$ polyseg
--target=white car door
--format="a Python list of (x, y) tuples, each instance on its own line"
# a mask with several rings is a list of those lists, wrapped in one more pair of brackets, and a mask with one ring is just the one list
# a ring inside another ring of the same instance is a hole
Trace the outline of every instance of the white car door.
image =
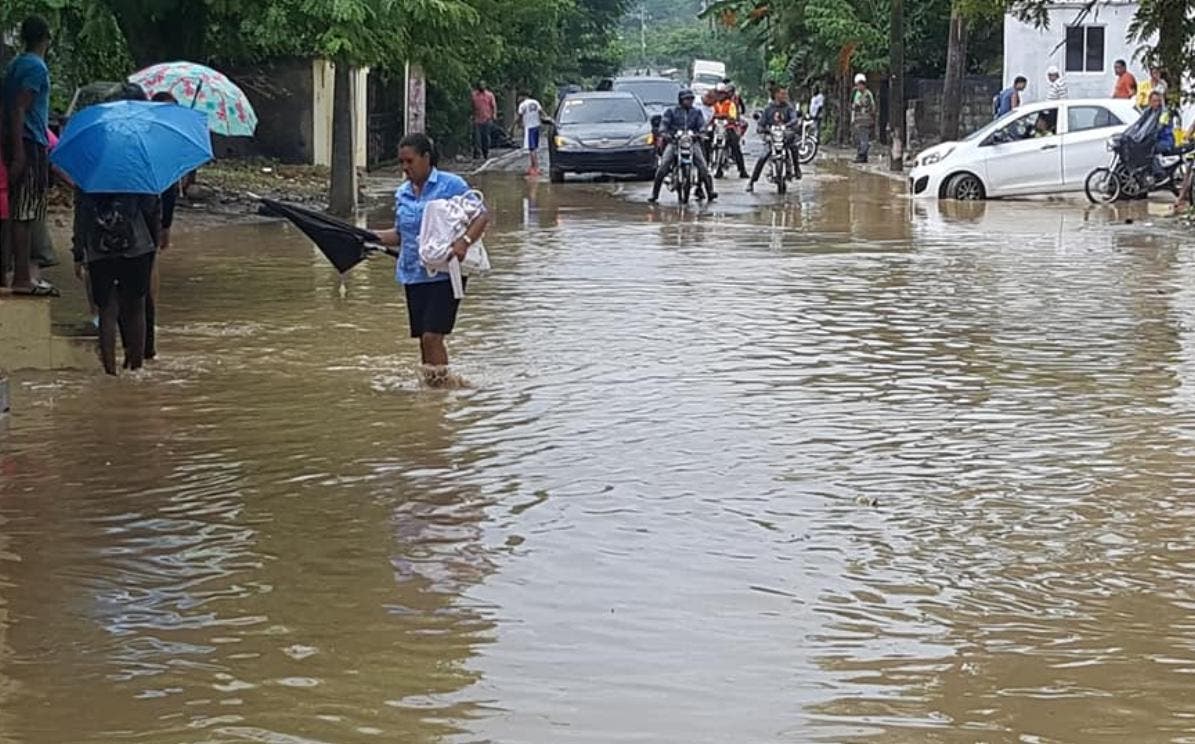
[(992, 133), (980, 146), (986, 156), (988, 177), (987, 192), (989, 196), (1019, 195), (1058, 192), (1062, 186), (1062, 136), (1058, 134), (1058, 107), (1050, 107), (1036, 110), (1014, 119), (1007, 125)]
[(1086, 179), (1092, 170), (1107, 165), (1111, 158), (1107, 145), (1108, 139), (1122, 129), (1129, 122), (1122, 122), (1114, 112), (1099, 103), (1085, 102), (1066, 104), (1066, 128), (1062, 137), (1063, 179), (1063, 188), (1068, 191), (1082, 190)]

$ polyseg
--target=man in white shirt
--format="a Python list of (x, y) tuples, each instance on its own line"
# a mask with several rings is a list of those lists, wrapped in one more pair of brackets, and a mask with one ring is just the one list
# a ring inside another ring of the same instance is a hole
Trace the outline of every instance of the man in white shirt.
[(1048, 86), (1046, 100), (1060, 100), (1068, 98), (1068, 90), (1066, 82), (1061, 76), (1058, 67), (1051, 65), (1047, 71)]
[(542, 107), (538, 101), (525, 92), (519, 94), (519, 103), (517, 111), (518, 117), (524, 130), (524, 146), (528, 149), (530, 160), (530, 168), (527, 175), (535, 176), (540, 174), (538, 155), (540, 143), (540, 130), (542, 122)]
[(824, 110), (825, 102), (825, 98), (819, 87), (814, 87), (813, 94), (809, 106), (809, 117), (819, 124)]

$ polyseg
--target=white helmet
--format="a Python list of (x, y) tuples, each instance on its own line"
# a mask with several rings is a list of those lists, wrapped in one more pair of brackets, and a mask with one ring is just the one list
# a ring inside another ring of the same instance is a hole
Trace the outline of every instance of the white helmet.
[(862, 73), (857, 73), (854, 78), (854, 84), (864, 83), (864, 85), (867, 81), (866, 75)]
[(726, 92), (727, 88), (725, 83), (720, 82), (715, 85), (714, 91), (719, 93)]

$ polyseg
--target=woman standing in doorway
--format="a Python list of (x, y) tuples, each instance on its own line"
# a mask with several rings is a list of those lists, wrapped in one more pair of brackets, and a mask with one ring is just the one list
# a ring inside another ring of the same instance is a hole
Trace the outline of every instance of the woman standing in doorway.
[[(411, 336), (420, 340), (421, 357), (429, 385), (445, 384), (448, 358), (444, 337), (453, 332), (460, 301), (454, 297), (448, 273), (429, 274), (420, 261), (419, 238), (425, 208), (430, 201), (451, 198), (467, 193), (470, 189), (466, 181), (457, 175), (438, 170), (434, 142), (424, 134), (412, 134), (401, 139), (399, 157), (406, 180), (396, 192), (395, 224), (392, 229), (376, 232), (382, 245), (401, 247), (396, 274), (398, 281), (404, 286)], [(488, 223), (488, 214), (482, 213), (468, 227), (464, 236), (451, 246), (458, 258), (463, 259), (472, 244), (482, 237)]]

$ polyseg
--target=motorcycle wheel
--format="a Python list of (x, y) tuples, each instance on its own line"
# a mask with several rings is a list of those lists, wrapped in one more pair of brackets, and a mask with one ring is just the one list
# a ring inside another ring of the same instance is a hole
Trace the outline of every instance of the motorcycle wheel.
[(721, 149), (718, 149), (714, 152), (712, 160), (715, 166), (714, 174), (714, 178), (720, 179), (724, 176), (725, 158), (725, 151)]
[(779, 194), (786, 194), (787, 188), (788, 175), (783, 164), (775, 167), (775, 178), (778, 191)]
[(1089, 174), (1085, 182), (1085, 192), (1090, 202), (1094, 204), (1112, 204), (1121, 196), (1121, 178), (1105, 166), (1094, 170)]
[(805, 137), (798, 143), (797, 150), (798, 162), (802, 165), (808, 164), (816, 158), (820, 146), (817, 140), (810, 137)]
[(678, 204), (685, 205), (689, 203), (692, 181), (691, 174), (687, 169), (680, 174), (677, 187)]
[(1116, 170), (1119, 184), (1119, 197), (1132, 200), (1145, 197), (1147, 192), (1146, 188), (1141, 179), (1145, 177), (1129, 172), (1122, 167)]

